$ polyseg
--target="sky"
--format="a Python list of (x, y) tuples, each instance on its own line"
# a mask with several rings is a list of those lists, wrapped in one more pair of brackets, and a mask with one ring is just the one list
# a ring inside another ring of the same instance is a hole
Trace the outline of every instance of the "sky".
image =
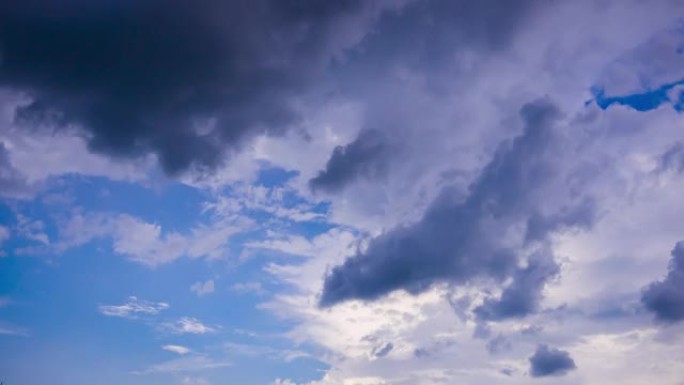
[(59, 0), (0, 2), (0, 380), (6, 385), (401, 385), (640, 384), (684, 385), (684, 88), (684, 3), (680, 0)]

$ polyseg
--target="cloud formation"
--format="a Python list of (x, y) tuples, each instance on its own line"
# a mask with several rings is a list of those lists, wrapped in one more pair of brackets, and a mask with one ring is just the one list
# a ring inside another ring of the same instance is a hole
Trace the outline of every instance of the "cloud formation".
[(127, 2), (97, 2), (78, 0), (57, 4), (47, 0), (0, 4), (0, 45), (2, 49), (0, 85), (26, 93), (32, 101), (16, 110), (16, 118), (34, 127), (44, 125), (66, 129), (77, 125), (94, 151), (121, 157), (132, 157), (155, 153), (166, 172), (176, 174), (191, 167), (212, 168), (221, 162), (225, 153), (257, 134), (280, 134), (299, 120), (296, 102), (314, 79), (319, 79), (326, 65), (364, 35), (367, 25), (384, 6), (382, 1), (371, 2), (348, 0), (335, 2), (263, 0), (244, 2), (210, 0), (199, 3), (185, 0)]
[(664, 322), (678, 322), (684, 320), (684, 242), (678, 242), (671, 253), (671, 258), (668, 265), (668, 272), (664, 279), (654, 282), (647, 286), (642, 293), (641, 301), (645, 307), (655, 315), (656, 320)]
[(529, 358), (530, 366), (530, 376), (535, 377), (560, 376), (567, 374), (568, 372), (577, 368), (575, 363), (568, 352), (542, 344), (540, 344), (533, 355)]
[(332, 193), (340, 191), (348, 184), (361, 177), (376, 181), (384, 176), (388, 163), (388, 159), (390, 149), (382, 132), (375, 130), (365, 129), (360, 132), (355, 140), (345, 146), (337, 146), (334, 150), (324, 169), (315, 177), (310, 180), (310, 187), (315, 191), (321, 191)]
[[(444, 189), (419, 222), (389, 231), (372, 240), (367, 249), (349, 258), (341, 265), (334, 267), (325, 278), (320, 304), (326, 307), (350, 299), (372, 300), (395, 290), (402, 289), (412, 293), (420, 293), (435, 283), (444, 282), (459, 285), (468, 283), (477, 278), (487, 278), (502, 283), (509, 277), (512, 281), (499, 299), (486, 302), (479, 310), (480, 317), (487, 319), (498, 319), (524, 315), (535, 310), (546, 281), (558, 273), (558, 267), (549, 251), (542, 247), (538, 254), (529, 255), (526, 267), (518, 267), (520, 249), (525, 245), (542, 241), (552, 232), (565, 228), (587, 226), (593, 213), (580, 204), (565, 207), (554, 215), (541, 213), (543, 187), (554, 179), (557, 166), (559, 135), (554, 127), (561, 113), (546, 99), (524, 105), (520, 112), (525, 125), (523, 134), (510, 142), (503, 143), (475, 182), (470, 187), (468, 196), (462, 200), (450, 189)], [(528, 235), (511, 245), (504, 235), (521, 226), (527, 229)], [(563, 220), (553, 218), (567, 212), (574, 215), (563, 215)]]

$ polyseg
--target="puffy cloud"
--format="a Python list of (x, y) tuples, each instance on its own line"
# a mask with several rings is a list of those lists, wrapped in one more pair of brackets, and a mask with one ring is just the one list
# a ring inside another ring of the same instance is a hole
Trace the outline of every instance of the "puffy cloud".
[(107, 316), (134, 319), (142, 315), (155, 315), (164, 310), (169, 309), (169, 304), (164, 302), (152, 302), (141, 300), (134, 296), (130, 296), (128, 302), (122, 305), (101, 305), (97, 308), (102, 314)]
[(675, 322), (684, 320), (684, 242), (679, 242), (672, 251), (667, 274), (664, 279), (652, 283), (645, 288), (641, 297), (641, 301), (647, 309), (653, 313), (658, 321), (669, 322)]
[(530, 373), (532, 377), (560, 376), (565, 374), (572, 370), (576, 369), (575, 363), (568, 352), (541, 344), (537, 348), (534, 354), (529, 358), (530, 366)]

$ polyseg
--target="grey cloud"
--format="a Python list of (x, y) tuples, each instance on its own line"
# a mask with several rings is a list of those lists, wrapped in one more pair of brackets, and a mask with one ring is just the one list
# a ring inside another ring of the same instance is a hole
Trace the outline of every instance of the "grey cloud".
[(531, 256), (526, 267), (517, 270), (513, 275), (513, 280), (511, 284), (505, 288), (500, 298), (496, 299), (489, 299), (485, 300), (484, 304), (474, 310), (478, 318), (485, 320), (498, 320), (516, 317), (521, 317), (536, 311), (542, 296), (542, 290), (549, 279), (556, 276), (561, 270), (549, 252), (542, 254), (538, 254)]
[(385, 344), (374, 349), (373, 350), (372, 355), (376, 357), (383, 357), (390, 353), (393, 349), (394, 347), (393, 343), (389, 342)]
[(27, 93), (33, 101), (17, 111), (17, 118), (32, 127), (47, 122), (58, 127), (77, 125), (84, 130), (91, 150), (117, 156), (138, 156), (150, 153), (156, 154), (165, 170), (171, 174), (181, 172), (189, 167), (212, 168), (222, 161), (224, 154), (258, 133), (278, 134), (299, 120), (292, 103), (323, 71), (332, 58), (360, 39), (367, 23), (383, 5), (379, 2), (348, 0), (330, 2), (310, 0), (202, 1), (175, 0), (105, 1), (74, 0), (57, 3), (47, 0), (0, 3), (0, 44), (1, 50), (0, 85)]
[(387, 172), (387, 158), (389, 154), (389, 146), (386, 142), (383, 134), (376, 130), (365, 129), (360, 132), (355, 140), (344, 146), (337, 146), (333, 152), (324, 169), (315, 177), (310, 180), (310, 187), (315, 191), (319, 190), (330, 193), (339, 191), (348, 184), (361, 177), (374, 180), (381, 178)]
[(650, 311), (654, 313), (656, 320), (663, 322), (678, 322), (684, 320), (684, 242), (678, 242), (672, 251), (667, 274), (664, 279), (652, 283), (645, 288), (642, 294), (641, 301), (644, 306)]
[(0, 196), (11, 197), (20, 197), (29, 192), (30, 188), (26, 179), (13, 165), (10, 158), (9, 152), (5, 146), (4, 142), (0, 142)]
[(684, 172), (684, 143), (678, 142), (670, 147), (660, 158), (660, 162), (659, 169), (664, 171), (665, 170), (672, 170), (679, 173)]
[[(438, 281), (454, 284), (466, 284), (477, 278), (488, 278), (500, 283), (511, 277), (513, 281), (498, 301), (489, 303), (488, 317), (494, 319), (523, 315), (535, 309), (543, 283), (557, 273), (557, 266), (550, 255), (530, 257), (527, 268), (518, 268), (519, 251), (502, 240), (502, 235), (514, 226), (525, 225), (538, 210), (538, 202), (544, 201), (541, 191), (544, 185), (555, 177), (559, 141), (554, 126), (560, 113), (549, 101), (541, 100), (522, 107), (521, 113), (525, 126), (524, 133), (513, 140), (502, 144), (476, 181), (471, 185), (468, 196), (463, 200), (456, 199), (457, 194), (446, 188), (433, 202), (419, 222), (392, 230), (379, 236), (371, 241), (366, 251), (349, 258), (341, 265), (334, 267), (325, 278), (320, 305), (330, 306), (342, 301), (352, 299), (372, 300), (395, 290), (403, 289), (411, 293), (422, 292)], [(540, 235), (557, 230), (557, 225), (535, 230)], [(585, 222), (582, 216), (580, 221), (567, 221), (566, 226), (583, 226)]]
[(488, 341), (486, 347), (487, 351), (491, 354), (497, 354), (506, 351), (510, 350), (512, 347), (512, 343), (506, 337), (500, 334), (494, 338)]
[(576, 369), (576, 364), (568, 352), (541, 344), (537, 348), (534, 354), (529, 358), (530, 366), (530, 373), (532, 377), (560, 376), (564, 375), (570, 371)]

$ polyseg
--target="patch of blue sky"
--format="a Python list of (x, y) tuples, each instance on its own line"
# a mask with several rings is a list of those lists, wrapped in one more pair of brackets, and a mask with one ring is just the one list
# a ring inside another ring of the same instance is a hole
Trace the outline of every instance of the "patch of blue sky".
[(684, 85), (684, 79), (678, 81), (664, 84), (654, 88), (646, 88), (643, 92), (624, 95), (606, 95), (603, 88), (596, 86), (591, 89), (594, 96), (594, 100), (601, 109), (605, 110), (613, 105), (620, 105), (627, 106), (641, 112), (652, 110), (657, 108), (664, 104), (669, 103), (677, 111), (684, 111), (684, 90), (677, 90), (678, 86)]

